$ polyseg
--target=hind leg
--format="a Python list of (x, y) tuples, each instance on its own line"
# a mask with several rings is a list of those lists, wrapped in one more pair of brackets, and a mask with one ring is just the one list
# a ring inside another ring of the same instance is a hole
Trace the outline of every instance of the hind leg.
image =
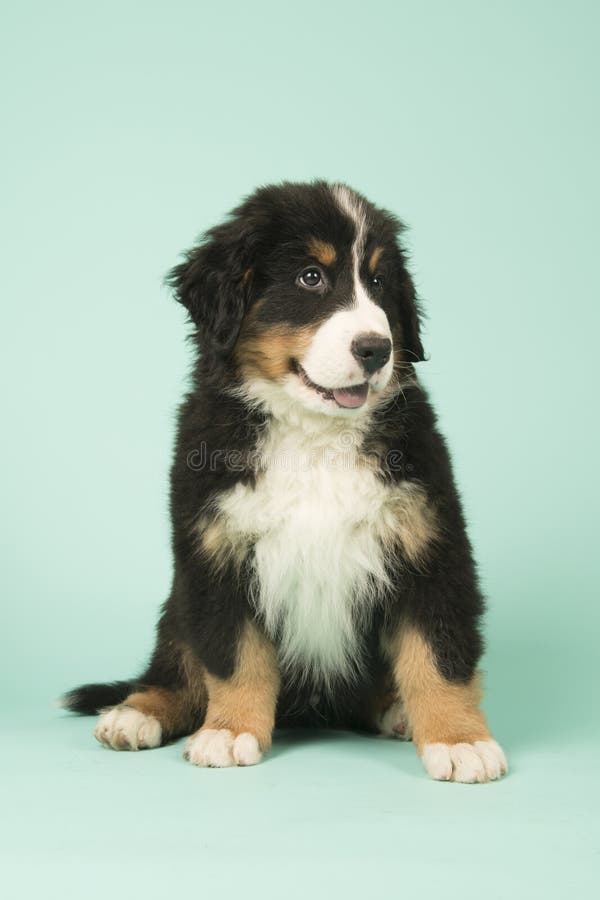
[(411, 740), (412, 734), (406, 711), (402, 701), (398, 698), (390, 698), (389, 704), (376, 718), (375, 722), (378, 732), (383, 736), (407, 741)]
[(103, 712), (100, 716), (94, 732), (95, 738), (106, 746), (116, 750), (137, 750), (155, 748), (172, 738), (191, 733), (201, 722), (205, 711), (204, 690), (201, 684), (193, 691), (186, 687), (171, 690), (157, 687), (149, 687), (130, 694), (122, 704)]
[(381, 736), (406, 741), (411, 740), (412, 734), (406, 710), (390, 675), (375, 693), (369, 704), (368, 717), (368, 722)]

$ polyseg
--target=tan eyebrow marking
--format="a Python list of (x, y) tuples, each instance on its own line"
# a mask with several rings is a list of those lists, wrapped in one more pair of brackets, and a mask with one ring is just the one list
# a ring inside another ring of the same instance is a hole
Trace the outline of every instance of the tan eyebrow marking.
[(308, 253), (313, 256), (325, 266), (330, 266), (337, 260), (337, 255), (335, 247), (331, 244), (316, 238), (311, 238), (308, 244)]
[(368, 266), (370, 274), (374, 274), (377, 266), (381, 257), (384, 247), (379, 246), (374, 249), (369, 260)]

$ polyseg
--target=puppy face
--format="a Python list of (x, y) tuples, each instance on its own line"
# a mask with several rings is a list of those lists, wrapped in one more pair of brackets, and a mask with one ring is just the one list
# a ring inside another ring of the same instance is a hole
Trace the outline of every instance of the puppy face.
[(423, 358), (414, 291), (396, 240), (399, 222), (345, 186), (317, 182), (312, 184), (284, 185), (261, 189), (236, 210), (229, 221), (208, 233), (207, 241), (189, 254), (186, 262), (172, 271), (171, 282), (197, 324), (201, 349), (235, 369), (248, 396), (271, 405), (277, 402), (295, 405), (329, 416), (357, 416), (379, 402), (397, 381), (401, 367)]

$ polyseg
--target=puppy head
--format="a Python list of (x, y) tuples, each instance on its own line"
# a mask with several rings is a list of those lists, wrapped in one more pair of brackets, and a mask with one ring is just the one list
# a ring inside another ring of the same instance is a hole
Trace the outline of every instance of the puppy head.
[(225, 223), (209, 231), (204, 241), (170, 274), (170, 283), (195, 323), (202, 352), (236, 375), (247, 395), (268, 405), (296, 405), (328, 416), (355, 416), (375, 405), (391, 389), (400, 368), (423, 359), (415, 292), (396, 238), (401, 228), (399, 221), (346, 186), (317, 182), (310, 184), (286, 184), (262, 188), (240, 205)]

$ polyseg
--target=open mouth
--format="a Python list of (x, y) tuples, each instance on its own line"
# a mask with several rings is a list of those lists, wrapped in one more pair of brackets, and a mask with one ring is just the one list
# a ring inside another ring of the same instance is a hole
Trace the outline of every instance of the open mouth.
[(294, 367), (296, 372), (303, 383), (308, 387), (320, 395), (323, 399), (334, 401), (339, 407), (352, 409), (360, 407), (364, 405), (367, 399), (369, 391), (369, 386), (367, 382), (357, 385), (347, 387), (330, 389), (320, 386), (312, 381), (299, 363), (295, 360)]

